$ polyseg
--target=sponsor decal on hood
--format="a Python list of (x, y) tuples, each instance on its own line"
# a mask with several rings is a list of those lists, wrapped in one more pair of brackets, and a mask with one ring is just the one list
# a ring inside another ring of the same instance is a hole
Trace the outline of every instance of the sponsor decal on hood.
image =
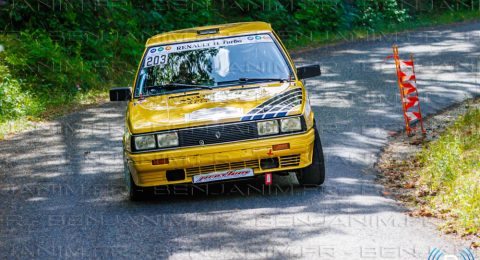
[(216, 107), (214, 108), (205, 108), (194, 111), (192, 113), (186, 114), (185, 115), (185, 119), (188, 123), (188, 121), (209, 120), (216, 120), (231, 117), (240, 117), (244, 115), (243, 110), (242, 108), (236, 107)]

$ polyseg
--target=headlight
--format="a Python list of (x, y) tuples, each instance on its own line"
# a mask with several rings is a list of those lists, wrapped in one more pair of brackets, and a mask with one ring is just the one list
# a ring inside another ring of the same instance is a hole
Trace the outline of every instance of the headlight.
[(300, 131), (302, 128), (301, 121), (299, 117), (295, 117), (291, 118), (287, 118), (281, 119), (281, 131), (284, 132), (289, 132)]
[(179, 144), (177, 132), (171, 132), (169, 133), (159, 134), (157, 135), (158, 145), (159, 148), (167, 147), (178, 146)]
[(136, 150), (143, 150), (156, 148), (155, 141), (155, 136), (153, 135), (146, 135), (142, 136), (138, 136), (134, 137), (135, 146)]
[(267, 135), (278, 134), (279, 132), (279, 128), (277, 120), (271, 120), (269, 121), (265, 121), (259, 122), (257, 123), (258, 135), (262, 136)]

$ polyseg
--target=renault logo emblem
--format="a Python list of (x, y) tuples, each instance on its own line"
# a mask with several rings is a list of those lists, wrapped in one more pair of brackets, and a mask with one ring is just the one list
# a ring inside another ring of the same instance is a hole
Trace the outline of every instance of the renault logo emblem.
[(222, 132), (218, 131), (216, 133), (215, 131), (215, 136), (218, 140), (221, 136), (221, 133)]

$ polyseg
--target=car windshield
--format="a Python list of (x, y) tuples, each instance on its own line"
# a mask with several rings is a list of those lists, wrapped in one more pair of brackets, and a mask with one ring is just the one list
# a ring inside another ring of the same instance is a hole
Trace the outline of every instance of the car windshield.
[(141, 66), (135, 90), (135, 97), (158, 95), (180, 91), (197, 90), (201, 88), (209, 88), (250, 83), (288, 80), (290, 76), (290, 70), (286, 60), (269, 34), (250, 35), (168, 45), (156, 46), (148, 48)]

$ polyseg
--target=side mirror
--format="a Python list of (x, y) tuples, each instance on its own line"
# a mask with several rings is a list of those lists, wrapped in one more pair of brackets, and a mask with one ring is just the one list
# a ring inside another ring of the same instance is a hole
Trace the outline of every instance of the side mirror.
[(110, 89), (109, 95), (110, 97), (110, 101), (127, 101), (131, 100), (132, 95), (130, 87), (121, 87), (117, 88), (114, 88)]
[(319, 76), (321, 75), (321, 71), (319, 63), (314, 65), (311, 65), (299, 67), (297, 69), (297, 76), (299, 79), (303, 79), (308, 78)]

